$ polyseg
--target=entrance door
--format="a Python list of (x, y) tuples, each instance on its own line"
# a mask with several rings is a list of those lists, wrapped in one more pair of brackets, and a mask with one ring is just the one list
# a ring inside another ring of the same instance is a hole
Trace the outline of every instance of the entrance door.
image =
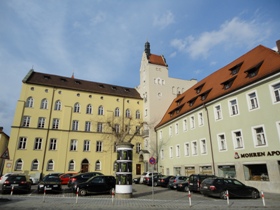
[(84, 172), (82, 173), (87, 172), (90, 170), (88, 170), (89, 164), (89, 163), (87, 159), (85, 159), (82, 161), (81, 168), (81, 172)]
[(141, 164), (136, 164), (136, 175), (141, 175)]

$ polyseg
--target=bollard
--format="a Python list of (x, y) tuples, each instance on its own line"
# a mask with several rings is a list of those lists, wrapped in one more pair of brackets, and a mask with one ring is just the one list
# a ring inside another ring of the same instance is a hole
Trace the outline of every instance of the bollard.
[(263, 191), (261, 191), (261, 195), (263, 203), (263, 206), (265, 206), (265, 200)]
[(188, 194), (189, 202), (189, 203), (190, 208), (192, 206), (191, 201), (191, 192), (189, 190)]
[(12, 186), (10, 195), (13, 195), (14, 187), (15, 186)]
[(76, 192), (76, 203), (78, 203), (78, 197), (79, 191), (79, 187), (77, 187)]
[(229, 194), (227, 189), (226, 193), (227, 201), (227, 205), (229, 205)]
[(114, 204), (115, 192), (114, 188), (113, 187), (111, 192), (112, 196), (112, 204)]
[(46, 189), (46, 186), (44, 186), (44, 191), (43, 198), (43, 202), (45, 202)]

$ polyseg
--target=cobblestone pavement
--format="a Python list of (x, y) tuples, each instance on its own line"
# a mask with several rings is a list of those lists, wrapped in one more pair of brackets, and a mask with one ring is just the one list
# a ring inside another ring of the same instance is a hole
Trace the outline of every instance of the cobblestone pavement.
[(170, 190), (166, 188), (154, 187), (154, 188), (139, 184), (141, 185), (133, 185), (133, 197), (128, 199), (113, 199), (111, 195), (106, 194), (100, 195), (94, 195), (82, 197), (69, 192), (65, 189), (64, 193), (60, 194), (48, 194), (44, 196), (43, 194), (37, 194), (35, 190), (30, 194), (0, 195), (0, 203), (1, 209), (9, 210), (12, 209), (26, 209), (33, 210), (38, 209), (42, 210), (49, 209), (61, 210), (78, 209), (117, 209), (115, 210), (124, 209), (142, 209), (140, 210), (149, 209), (179, 209), (177, 210), (186, 209), (226, 209), (228, 208), (236, 210), (259, 209), (264, 209), (269, 210), (280, 209), (280, 194), (265, 193), (265, 199), (231, 199), (228, 201), (216, 198), (205, 197), (198, 193), (192, 193), (190, 197), (187, 192), (178, 192), (175, 190)]

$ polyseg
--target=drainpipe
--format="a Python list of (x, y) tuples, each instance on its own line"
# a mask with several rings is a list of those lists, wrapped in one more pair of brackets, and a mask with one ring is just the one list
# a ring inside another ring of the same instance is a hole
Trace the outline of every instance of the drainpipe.
[(209, 137), (210, 142), (211, 152), (212, 166), (214, 175), (216, 175), (215, 168), (215, 164), (213, 151), (212, 138), (210, 124), (209, 115), (207, 107), (206, 107), (204, 103), (203, 105), (206, 112), (207, 118), (208, 127)]

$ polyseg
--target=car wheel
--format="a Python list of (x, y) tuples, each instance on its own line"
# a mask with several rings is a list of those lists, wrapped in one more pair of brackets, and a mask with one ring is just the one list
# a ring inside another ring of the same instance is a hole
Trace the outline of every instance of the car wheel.
[(255, 190), (253, 190), (251, 194), (251, 196), (253, 199), (257, 199), (259, 196), (259, 192)]
[(223, 190), (220, 194), (220, 198), (223, 199), (227, 199), (227, 191), (225, 190), (224, 192)]
[(87, 194), (86, 190), (84, 189), (80, 189), (79, 191), (79, 195), (84, 196)]
[(184, 191), (187, 192), (189, 191), (189, 187), (187, 186), (185, 186)]

